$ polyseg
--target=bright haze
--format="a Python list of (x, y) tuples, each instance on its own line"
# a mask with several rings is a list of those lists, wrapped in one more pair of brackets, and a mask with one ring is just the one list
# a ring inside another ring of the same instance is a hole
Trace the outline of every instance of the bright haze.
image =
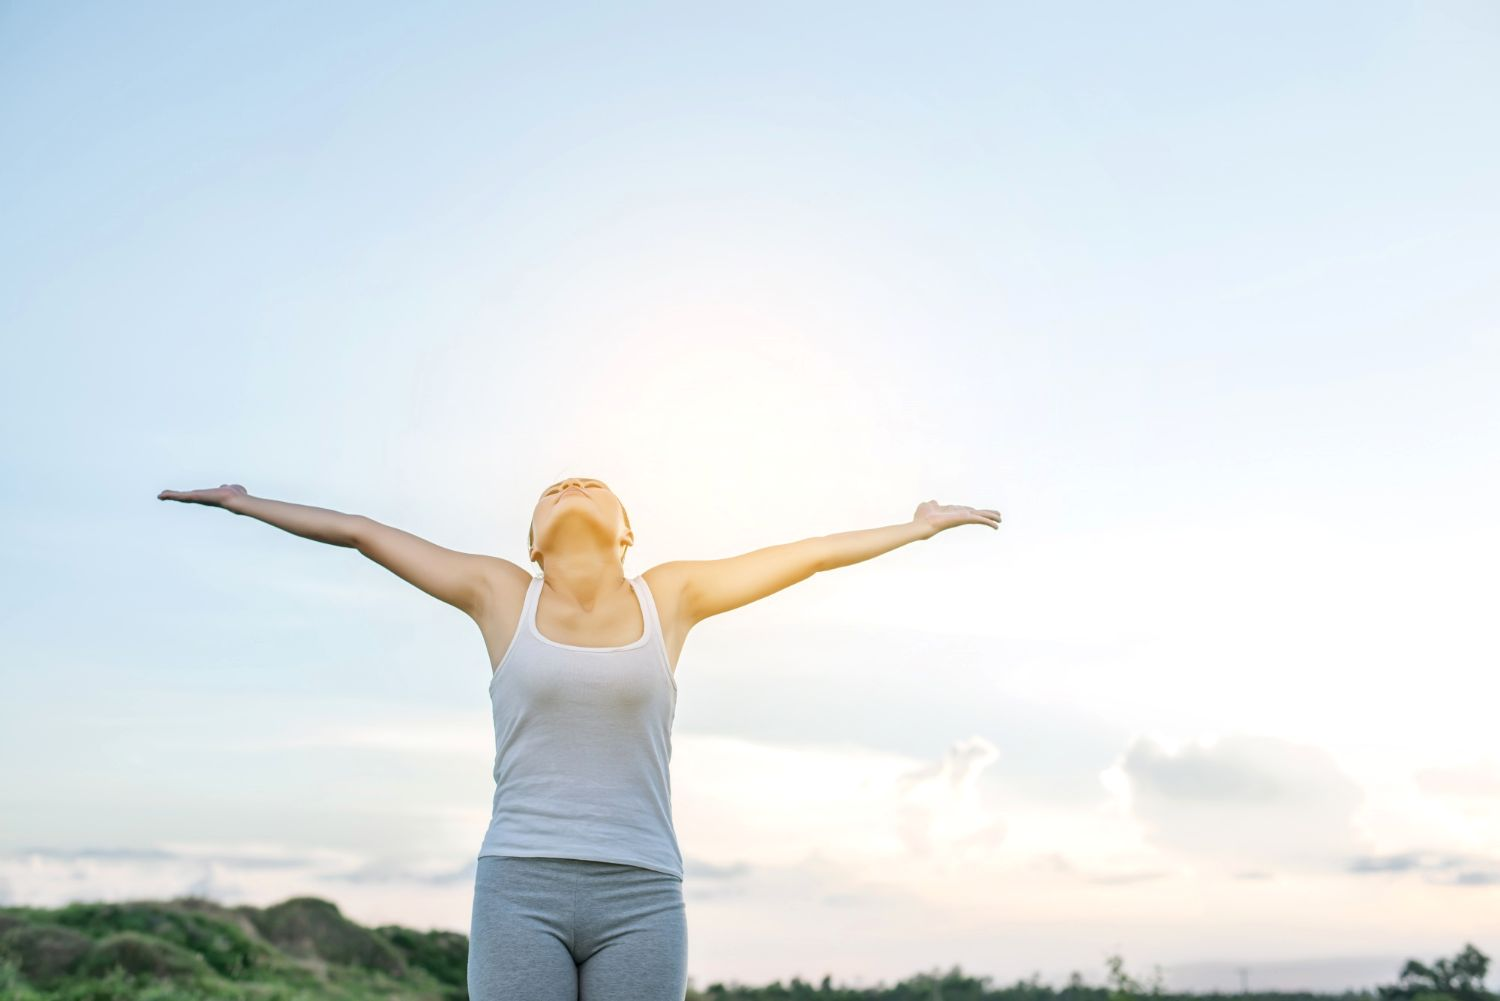
[(1394, 981), (1403, 960), (1500, 949), (1500, 640), (1496, 640), (1500, 427), (1500, 14), (1490, 2), (606, 5), (544, 13), (538, 4), (6, 4), (0, 12), (0, 297), (5, 335), (0, 690), (0, 904), (201, 894), (240, 904), (325, 896), (358, 921), (468, 930), (473, 868), (492, 795), (486, 650), (474, 623), (358, 555), (209, 508), (156, 501), (157, 491), (242, 483), (256, 495), (361, 513), (450, 547), (528, 563), (525, 532), (538, 493), (566, 475), (601, 478), (625, 503), (635, 534), (625, 571), (904, 521), (928, 498), (1002, 511), (1001, 529), (964, 525), (697, 625), (679, 662), (672, 784), (697, 982), (802, 977), (871, 982), (956, 963), (979, 975), (1104, 981), (1107, 952), (1184, 988), (1330, 988)]

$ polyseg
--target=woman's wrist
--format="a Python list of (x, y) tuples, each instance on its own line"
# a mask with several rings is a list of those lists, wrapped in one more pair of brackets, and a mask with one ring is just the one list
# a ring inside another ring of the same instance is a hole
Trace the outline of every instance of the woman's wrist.
[(222, 508), (240, 516), (245, 513), (245, 502), (256, 499), (249, 494), (233, 493), (220, 504)]

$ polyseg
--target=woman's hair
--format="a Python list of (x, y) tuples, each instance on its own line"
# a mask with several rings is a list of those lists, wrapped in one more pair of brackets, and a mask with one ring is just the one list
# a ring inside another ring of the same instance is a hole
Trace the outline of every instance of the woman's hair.
[[(534, 520), (528, 529), (528, 542), (527, 551), (529, 556), (534, 546)], [(621, 510), (625, 525), (627, 529), (631, 529), (629, 515), (621, 501)], [(623, 565), (624, 556), (624, 552), (622, 552), (621, 559)], [(628, 544), (624, 547), (627, 552), (629, 547)]]

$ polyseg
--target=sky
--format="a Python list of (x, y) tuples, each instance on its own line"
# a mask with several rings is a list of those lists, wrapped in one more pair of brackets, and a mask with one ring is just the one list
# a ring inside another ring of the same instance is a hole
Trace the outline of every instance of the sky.
[(468, 931), (474, 866), (493, 791), (488, 659), (475, 623), (359, 555), (216, 509), (157, 501), (157, 491), (242, 483), (252, 494), (365, 515), (452, 548), (528, 563), (525, 536), (536, 495), (565, 474), (602, 478), (627, 505), (635, 535), (625, 571), (907, 521), (925, 499), (1001, 510), (1000, 530), (969, 525), (824, 574), (694, 627), (679, 661), (672, 781), (695, 983), (824, 977), (865, 985), (955, 963), (977, 976), (1104, 982), (1108, 953), (1175, 989), (1335, 989), (1395, 981), (1404, 961), (1500, 950), (1500, 643), (1494, 627), (1500, 508), (1500, 7), (1478, 0), (1319, 3), (791, 4), (45, 4), (0, 4), (0, 415), (7, 429), (0, 466), (0, 905), (198, 894), (260, 906), (311, 893), (360, 921)]

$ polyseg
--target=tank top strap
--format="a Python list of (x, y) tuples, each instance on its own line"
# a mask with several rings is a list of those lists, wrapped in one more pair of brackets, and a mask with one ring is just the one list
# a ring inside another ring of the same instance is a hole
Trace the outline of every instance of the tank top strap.
[(538, 600), (541, 600), (541, 573), (531, 573), (531, 584), (526, 585), (526, 597), (525, 604), (521, 607), (526, 609), (526, 614), (519, 618), (525, 624), (532, 619), (528, 617), (536, 610)]
[(528, 588), (524, 601), (522, 615), (519, 623), (521, 632), (529, 634), (535, 619), (536, 609), (539, 603), (539, 596), (544, 580), (542, 574), (534, 574)]
[(645, 582), (642, 575), (635, 575), (630, 581), (638, 599), (643, 617), (648, 642), (653, 641), (660, 643), (664, 642), (660, 619), (649, 585)]

